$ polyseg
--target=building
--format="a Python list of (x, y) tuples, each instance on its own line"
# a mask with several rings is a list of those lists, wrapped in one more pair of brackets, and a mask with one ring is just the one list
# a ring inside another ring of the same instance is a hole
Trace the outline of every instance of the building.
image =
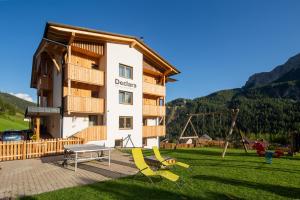
[(26, 115), (32, 118), (33, 124), (37, 137), (43, 132), (47, 132), (53, 137), (61, 138), (72, 137), (79, 137), (88, 142), (104, 143), (106, 146), (113, 147), (117, 145), (130, 146), (150, 146), (158, 145), (159, 137), (165, 135), (165, 120), (166, 110), (165, 106), (166, 90), (166, 83), (176, 81), (169, 76), (179, 74), (178, 70), (145, 44), (142, 40), (135, 37), (99, 31), (78, 27), (53, 23), (47, 23), (45, 28), (43, 37), (33, 57), (31, 81), (31, 87), (37, 89), (37, 97), (38, 103), (37, 107), (28, 107)]

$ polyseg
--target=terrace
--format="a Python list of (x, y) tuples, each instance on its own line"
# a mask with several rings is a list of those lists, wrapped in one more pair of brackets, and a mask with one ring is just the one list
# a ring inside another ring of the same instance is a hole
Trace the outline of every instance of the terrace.
[[(299, 156), (278, 158), (273, 159), (273, 164), (265, 164), (264, 157), (258, 157), (254, 151), (246, 154), (241, 150), (237, 149), (230, 149), (225, 159), (221, 158), (222, 149), (216, 148), (197, 148), (193, 149), (161, 150), (163, 156), (170, 156), (191, 165), (192, 169), (190, 172), (180, 168), (173, 168), (170, 170), (180, 176), (185, 182), (180, 191), (175, 184), (165, 180), (155, 179), (155, 185), (151, 185), (147, 179), (139, 176), (135, 180), (132, 175), (137, 171), (130, 160), (129, 154), (114, 151), (112, 155), (112, 164), (109, 169), (106, 162), (91, 162), (79, 164), (79, 170), (75, 176), (74, 171), (61, 167), (58, 161), (61, 157), (51, 157), (21, 161), (12, 161), (1, 163), (0, 179), (8, 184), (0, 185), (0, 198), (33, 195), (23, 199), (65, 199), (82, 198), (91, 200), (100, 198), (107, 199), (296, 199), (300, 197), (300, 183)], [(152, 155), (152, 151), (148, 150), (143, 152), (145, 156)]]

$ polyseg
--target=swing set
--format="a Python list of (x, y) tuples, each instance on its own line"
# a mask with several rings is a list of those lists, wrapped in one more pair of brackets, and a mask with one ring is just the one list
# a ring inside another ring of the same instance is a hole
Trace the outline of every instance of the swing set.
[[(234, 109), (230, 110), (230, 112), (226, 111), (222, 112), (208, 112), (198, 113), (188, 114), (188, 119), (184, 126), (179, 138), (178, 139), (178, 143), (179, 143), (183, 140), (190, 140), (188, 139), (196, 140), (200, 138), (199, 135), (199, 130), (198, 133), (192, 121), (195, 117), (197, 121), (197, 125), (199, 125), (198, 121), (199, 117), (202, 117), (202, 135), (204, 135), (205, 118), (210, 117), (212, 118), (212, 129), (215, 130), (215, 126), (216, 126), (215, 120), (219, 117), (219, 125), (218, 129), (220, 135), (223, 120), (221, 120), (225, 118), (222, 116), (230, 114), (231, 116), (231, 124), (227, 133), (224, 138), (225, 138), (225, 142), (224, 149), (222, 155), (223, 159), (224, 158), (229, 144), (229, 140), (231, 137), (233, 133), (234, 129), (236, 129), (240, 136), (244, 147), (245, 152), (247, 153), (247, 148), (245, 140), (241, 132), (237, 126), (236, 127), (237, 116), (238, 118), (239, 109)], [(188, 129), (189, 124), (191, 127), (192, 131), (192, 135), (187, 135)]]

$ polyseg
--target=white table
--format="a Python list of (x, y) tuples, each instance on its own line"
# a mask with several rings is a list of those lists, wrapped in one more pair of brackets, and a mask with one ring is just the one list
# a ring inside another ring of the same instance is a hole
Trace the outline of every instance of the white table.
[[(82, 161), (96, 160), (100, 160), (106, 158), (108, 158), (108, 162), (110, 167), (110, 162), (111, 148), (106, 147), (98, 145), (92, 144), (77, 144), (75, 145), (65, 145), (64, 148), (64, 159), (63, 166), (65, 163), (66, 165), (68, 160), (74, 160), (75, 166), (75, 173), (77, 169), (77, 163)], [(80, 157), (77, 155), (81, 153), (90, 153), (90, 156), (88, 157)], [(103, 154), (106, 150), (108, 153), (108, 155)], [(72, 155), (75, 155), (73, 158)]]

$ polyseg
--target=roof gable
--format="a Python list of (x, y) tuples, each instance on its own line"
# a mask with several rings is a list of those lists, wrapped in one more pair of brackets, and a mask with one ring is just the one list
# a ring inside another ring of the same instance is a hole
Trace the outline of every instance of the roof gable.
[(81, 40), (92, 41), (101, 41), (118, 43), (127, 44), (131, 46), (129, 47), (135, 48), (141, 52), (145, 57), (160, 66), (164, 68), (164, 75), (169, 76), (174, 75), (180, 73), (178, 69), (169, 63), (164, 59), (157, 53), (137, 37), (112, 33), (106, 32), (90, 29), (79, 27), (61, 24), (53, 23), (47, 23), (45, 29), (44, 33), (44, 37), (59, 42), (66, 44), (70, 41), (71, 37), (75, 37)]

